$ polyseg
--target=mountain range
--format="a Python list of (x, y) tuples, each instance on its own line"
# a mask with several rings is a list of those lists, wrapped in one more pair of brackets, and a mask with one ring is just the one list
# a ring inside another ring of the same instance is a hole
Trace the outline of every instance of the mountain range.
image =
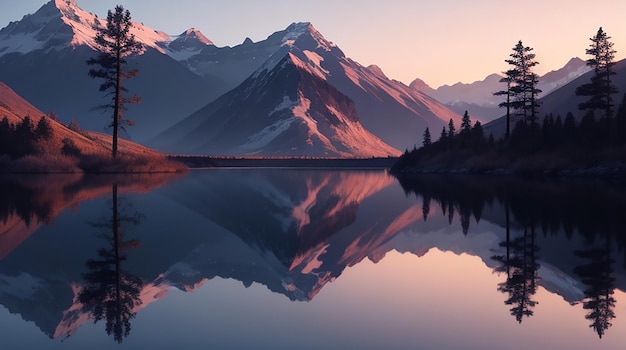
[[(482, 80), (467, 84), (463, 83), (458, 83), (451, 85), (444, 85), (434, 89), (420, 79), (416, 79), (410, 84), (411, 88), (421, 91), (433, 97), (444, 104), (457, 113), (463, 114), (466, 109), (472, 116), (484, 121), (491, 121), (504, 115), (503, 110), (497, 106), (503, 101), (502, 96), (494, 96), (492, 93), (506, 89), (505, 84), (500, 81), (504, 75), (497, 73), (492, 73)], [(571, 59), (561, 68), (547, 73), (539, 77), (538, 88), (543, 91), (539, 94), (540, 98), (548, 95), (552, 92), (566, 85), (589, 71), (585, 61), (576, 57)]]
[[(132, 33), (142, 45), (141, 53), (128, 59), (129, 68), (139, 68), (140, 75), (127, 81), (128, 90), (142, 97), (142, 104), (128, 106), (127, 116), (138, 125), (128, 130), (127, 138), (142, 142), (166, 152), (218, 154), (316, 155), (323, 156), (377, 156), (394, 155), (420, 142), (425, 127), (440, 128), (452, 118), (458, 125), (460, 117), (430, 96), (389, 78), (376, 66), (365, 67), (347, 57), (336, 45), (326, 39), (309, 23), (295, 23), (257, 43), (249, 39), (234, 47), (217, 47), (205, 35), (193, 28), (173, 36), (133, 21)], [(89, 77), (86, 61), (95, 55), (95, 26), (104, 24), (104, 20), (80, 8), (75, 0), (51, 0), (36, 12), (8, 25), (0, 31), (0, 79), (39, 109), (48, 112), (54, 111), (65, 124), (75, 119), (85, 129), (103, 131), (108, 123), (107, 115), (92, 108), (103, 103), (104, 96), (98, 92), (98, 82)], [(251, 88), (257, 87), (254, 104), (241, 92)], [(301, 76), (290, 84), (282, 84), (294, 74)], [(268, 89), (280, 89), (282, 97), (276, 91), (258, 90), (264, 86)], [(196, 128), (200, 119), (204, 119), (203, 128)], [(276, 76), (284, 80), (262, 81)], [(290, 68), (282, 71), (286, 63)]]

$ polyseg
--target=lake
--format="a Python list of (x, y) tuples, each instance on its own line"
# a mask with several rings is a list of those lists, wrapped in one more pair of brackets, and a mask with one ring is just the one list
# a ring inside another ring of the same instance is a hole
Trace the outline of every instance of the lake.
[(80, 175), (0, 176), (0, 340), (3, 349), (357, 349), (623, 349), (626, 342), (626, 188), (623, 184), (569, 180), (527, 180), (507, 177), (423, 176), (398, 180), (380, 170), (196, 169), (185, 175), (84, 176)]

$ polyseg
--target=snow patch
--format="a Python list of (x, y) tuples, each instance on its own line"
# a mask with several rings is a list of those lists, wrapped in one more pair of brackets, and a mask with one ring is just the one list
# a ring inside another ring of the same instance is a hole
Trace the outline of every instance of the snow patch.
[(239, 148), (245, 152), (261, 149), (267, 145), (273, 140), (288, 129), (294, 120), (292, 119), (282, 119), (266, 127), (248, 138), (248, 142)]
[(313, 136), (317, 136), (327, 149), (334, 149), (329, 139), (319, 131), (317, 126), (317, 122), (309, 113), (311, 101), (306, 98), (300, 90), (299, 94), (299, 98), (300, 104), (293, 108), (293, 113), (295, 117), (300, 119), (306, 124), (309, 131), (307, 141), (309, 145), (313, 145)]
[(584, 287), (579, 284), (576, 279), (568, 275), (556, 267), (543, 261), (541, 263), (541, 269), (539, 269), (538, 274), (540, 278), (540, 284), (544, 286), (548, 290), (563, 296), (565, 300), (571, 303), (583, 300), (585, 296), (583, 289)]
[(305, 50), (303, 52), (308, 60), (308, 62), (303, 61), (292, 53), (289, 53), (290, 58), (294, 65), (309, 72), (311, 75), (315, 75), (323, 80), (326, 80), (328, 75), (330, 74), (328, 70), (326, 70), (321, 67), (321, 62), (324, 60), (321, 56), (314, 52)]
[(0, 48), (0, 54), (11, 53), (25, 53), (33, 51), (39, 49), (43, 48), (42, 43), (38, 41), (34, 38), (32, 34), (23, 34), (19, 33), (21, 34), (11, 35), (1, 39)]
[(270, 116), (271, 115), (279, 111), (292, 108), (296, 106), (297, 101), (291, 101), (291, 99), (287, 96), (283, 96), (283, 101), (270, 112)]

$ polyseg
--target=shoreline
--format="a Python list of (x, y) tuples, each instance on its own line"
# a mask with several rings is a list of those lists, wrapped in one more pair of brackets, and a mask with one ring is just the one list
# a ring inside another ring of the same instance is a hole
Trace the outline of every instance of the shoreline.
[(237, 156), (227, 157), (205, 156), (168, 156), (169, 159), (182, 163), (191, 169), (212, 168), (300, 168), (304, 169), (309, 168), (335, 168), (358, 169), (389, 169), (397, 162), (398, 158), (393, 157), (385, 158), (334, 158), (312, 157), (253, 157)]

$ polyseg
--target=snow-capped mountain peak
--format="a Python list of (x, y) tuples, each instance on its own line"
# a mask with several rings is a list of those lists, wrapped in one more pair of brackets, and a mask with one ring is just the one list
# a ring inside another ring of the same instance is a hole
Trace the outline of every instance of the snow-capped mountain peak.
[(175, 37), (174, 41), (171, 41), (167, 47), (168, 49), (168, 55), (179, 61), (187, 59), (192, 56), (201, 52), (206, 46), (214, 46), (213, 42), (203, 35), (200, 31), (195, 28), (191, 28)]
[[(171, 42), (169, 46), (172, 48), (178, 48), (183, 49), (189, 47), (190, 44), (194, 46), (194, 49), (198, 44), (203, 45), (213, 45), (213, 42), (201, 33), (198, 29), (194, 28), (190, 28), (184, 32), (179, 35), (176, 39)], [(173, 46), (180, 46), (181, 47), (175, 47)]]
[[(78, 7), (76, 0), (51, 0), (33, 14), (26, 15), (18, 22), (12, 22), (0, 31), (0, 53), (6, 54), (11, 52), (24, 53), (39, 50), (61, 49), (67, 47), (73, 47), (85, 45), (96, 49), (95, 38), (97, 27), (105, 25), (105, 20)], [(131, 32), (144, 47), (152, 47), (164, 53), (161, 47), (163, 42), (168, 42), (170, 38), (167, 34), (153, 30), (140, 23), (134, 22)]]
[(310, 38), (314, 40), (317, 45), (316, 49), (320, 48), (326, 51), (330, 51), (334, 48), (336, 48), (335, 44), (325, 39), (323, 35), (309, 22), (299, 22), (297, 23), (292, 23), (285, 31), (285, 33), (282, 39), (283, 45), (289, 46), (293, 46), (299, 39), (306, 38)]

